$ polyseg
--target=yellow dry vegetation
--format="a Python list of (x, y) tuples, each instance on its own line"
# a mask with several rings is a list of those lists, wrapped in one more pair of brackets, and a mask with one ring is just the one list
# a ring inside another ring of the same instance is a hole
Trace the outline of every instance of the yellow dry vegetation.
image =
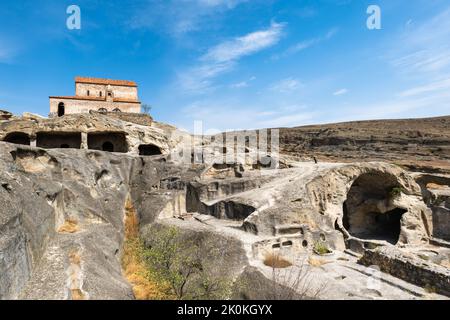
[(69, 218), (67, 219), (66, 219), (64, 223), (58, 228), (58, 232), (61, 233), (74, 233), (79, 231), (79, 228), (78, 223), (75, 219)]
[(326, 264), (330, 263), (333, 261), (329, 261), (315, 257), (311, 256), (308, 259), (309, 266), (310, 265), (314, 267), (319, 267)]
[(435, 183), (428, 183), (426, 186), (427, 189), (436, 190), (441, 190), (448, 189), (449, 187), (444, 185), (440, 185)]
[(86, 298), (82, 291), (79, 289), (71, 289), (71, 292), (72, 300), (86, 300)]
[(139, 238), (139, 222), (137, 213), (130, 198), (128, 197), (125, 204), (125, 214), (124, 218), (125, 234), (125, 240), (123, 249), (122, 264), (123, 274), (132, 286), (135, 297), (138, 300), (155, 300), (170, 299), (174, 298), (167, 294), (168, 290), (167, 287), (154, 281), (144, 261), (141, 256), (144, 246)]
[(69, 261), (73, 264), (80, 266), (81, 262), (81, 257), (79, 253), (79, 252), (74, 250), (69, 253)]
[(263, 261), (265, 265), (274, 268), (286, 268), (292, 266), (292, 262), (289, 261), (282, 257), (278, 254), (273, 252), (269, 252), (271, 253), (266, 254)]

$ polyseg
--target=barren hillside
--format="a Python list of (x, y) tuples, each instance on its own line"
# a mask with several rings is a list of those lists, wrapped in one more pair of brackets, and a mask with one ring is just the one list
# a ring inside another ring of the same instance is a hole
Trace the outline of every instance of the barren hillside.
[(386, 160), (405, 165), (414, 170), (418, 168), (432, 170), (450, 170), (450, 116), (419, 119), (359, 121), (331, 124), (306, 126), (280, 129), (280, 146), (281, 152), (300, 157), (307, 157), (316, 156), (319, 160), (336, 161), (359, 161)]

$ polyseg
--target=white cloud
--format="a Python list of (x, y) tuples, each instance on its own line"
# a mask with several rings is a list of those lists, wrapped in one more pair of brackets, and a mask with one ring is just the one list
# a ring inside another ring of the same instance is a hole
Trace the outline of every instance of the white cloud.
[(250, 55), (272, 46), (278, 42), (282, 36), (283, 24), (272, 22), (271, 26), (267, 29), (253, 32), (241, 37), (238, 37), (232, 40), (226, 41), (210, 49), (202, 58), (203, 61), (226, 62), (240, 59), (242, 57)]
[(336, 122), (355, 120), (384, 119), (391, 118), (420, 117), (439, 116), (437, 115), (447, 114), (450, 109), (450, 91), (442, 93), (420, 97), (416, 97), (409, 99), (402, 98), (377, 102), (376, 104), (362, 105), (355, 107), (344, 108), (340, 109), (338, 113), (331, 115), (331, 121)]
[(396, 38), (393, 44), (394, 48), (393, 53), (392, 64), (402, 72), (415, 77), (423, 79), (423, 75), (432, 76), (446, 74), (450, 74), (450, 45), (448, 39), (450, 39), (450, 7), (441, 13), (430, 19), (420, 24), (419, 23), (409, 24), (407, 29), (402, 33), (400, 37)]
[(259, 122), (259, 124), (262, 128), (266, 127), (266, 128), (289, 127), (299, 126), (300, 125), (305, 124), (305, 121), (310, 121), (314, 118), (315, 114), (313, 113), (298, 113), (294, 114), (290, 114), (281, 116), (271, 119)]
[(236, 83), (230, 85), (231, 88), (244, 88), (249, 86), (249, 83), (247, 81), (244, 81)]
[(405, 97), (416, 96), (421, 94), (433, 92), (443, 90), (450, 91), (450, 78), (444, 80), (433, 82), (429, 84), (409, 89), (400, 93), (399, 96), (401, 97)]
[(151, 28), (158, 32), (167, 32), (172, 35), (177, 37), (186, 33), (199, 30), (207, 23), (211, 24), (212, 17), (216, 17), (225, 12), (233, 9), (240, 4), (249, 0), (149, 0), (144, 2), (144, 5), (136, 5), (134, 14), (127, 23), (132, 28)]
[(294, 78), (287, 78), (274, 83), (270, 88), (270, 90), (282, 93), (287, 93), (295, 91), (299, 89), (302, 85), (300, 81)]
[[(276, 44), (279, 40), (282, 34), (283, 24), (276, 23), (272, 22), (269, 28), (250, 33), (241, 37), (226, 41), (213, 47), (207, 51), (207, 53), (200, 57), (200, 63), (196, 66), (190, 68), (179, 74), (179, 83), (184, 90), (191, 93), (202, 94), (210, 90), (212, 86), (212, 80), (220, 75), (225, 73), (233, 69), (239, 60), (241, 58), (258, 52)], [(241, 87), (246, 85), (244, 83), (240, 83)]]
[[(307, 111), (303, 105), (298, 106), (294, 105), (285, 106), (283, 105), (276, 105), (270, 110), (265, 110), (261, 111), (258, 105), (248, 105), (243, 106), (241, 102), (233, 100), (225, 100), (216, 99), (212, 100), (203, 100), (197, 101), (188, 106), (183, 109), (183, 120), (188, 124), (183, 127), (190, 127), (189, 121), (202, 121), (204, 128), (213, 129), (221, 131), (245, 129), (256, 129), (274, 127), (296, 126), (313, 123), (313, 120), (317, 113)], [(251, 123), (248, 119), (252, 119)]]
[(338, 90), (332, 94), (335, 96), (338, 96), (343, 95), (348, 93), (348, 89), (344, 88), (339, 90)]
[(185, 91), (189, 93), (204, 93), (210, 90), (212, 84), (212, 80), (216, 77), (231, 70), (235, 63), (222, 63), (220, 64), (205, 64), (193, 67), (183, 72), (178, 75), (178, 83), (182, 88)]
[(247, 2), (249, 0), (197, 0), (197, 2), (201, 5), (203, 5), (211, 7), (224, 6), (230, 9), (234, 8), (234, 7), (243, 2)]
[(282, 53), (280, 54), (274, 55), (272, 58), (276, 60), (281, 58), (284, 57), (292, 55), (307, 49), (324, 41), (330, 39), (338, 32), (338, 28), (332, 28), (323, 36), (318, 37), (307, 40), (302, 41), (295, 44), (290, 47)]
[(16, 45), (15, 42), (8, 40), (4, 38), (0, 38), (0, 63), (7, 63), (11, 62), (11, 61), (17, 53), (18, 50)]
[(243, 81), (231, 84), (230, 87), (235, 89), (244, 88), (250, 86), (250, 82), (255, 80), (257, 78), (253, 76), (250, 79)]

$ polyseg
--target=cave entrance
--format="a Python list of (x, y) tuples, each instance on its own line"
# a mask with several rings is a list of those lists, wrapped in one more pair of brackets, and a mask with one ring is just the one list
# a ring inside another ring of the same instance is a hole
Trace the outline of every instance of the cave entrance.
[(26, 145), (30, 145), (30, 138), (28, 134), (20, 132), (12, 132), (14, 133), (9, 133), (4, 139), (5, 142), (7, 142), (15, 144)]
[(64, 148), (81, 149), (81, 132), (37, 132), (37, 147), (49, 149), (56, 148)]
[(114, 152), (114, 146), (111, 142), (107, 141), (108, 142), (103, 143), (102, 148), (103, 151), (112, 152)]
[(354, 182), (349, 191), (343, 206), (343, 225), (350, 235), (360, 239), (369, 240), (383, 240), (395, 245), (399, 239), (401, 228), (401, 220), (403, 215), (407, 210), (395, 207), (392, 202), (392, 189), (399, 187), (395, 177), (385, 173), (368, 173), (362, 175)]
[(117, 152), (124, 153), (128, 152), (128, 146), (125, 133), (121, 132), (116, 132), (102, 133), (94, 132), (92, 133), (88, 133), (88, 148), (90, 149), (111, 152)]
[(139, 148), (139, 155), (146, 156), (160, 155), (162, 154), (161, 149), (157, 146), (152, 144), (149, 144), (145, 145), (140, 145)]

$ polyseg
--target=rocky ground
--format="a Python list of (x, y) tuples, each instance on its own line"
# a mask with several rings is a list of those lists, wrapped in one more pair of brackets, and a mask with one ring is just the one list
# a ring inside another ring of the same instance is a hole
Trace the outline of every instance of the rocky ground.
[[(270, 155), (278, 164), (274, 166), (249, 163), (246, 155), (253, 154), (253, 149), (239, 155), (234, 163), (223, 164), (216, 161), (223, 157), (223, 147), (210, 139), (192, 138), (173, 127), (151, 121), (117, 118), (94, 114), (57, 119), (15, 118), (5, 117), (0, 123), (0, 138), (11, 132), (22, 131), (32, 134), (45, 130), (61, 131), (79, 128), (88, 132), (125, 131), (129, 147), (129, 153), (115, 153), (85, 149), (50, 149), (0, 142), (0, 299), (135, 299), (133, 286), (124, 275), (121, 264), (125, 234), (127, 204), (131, 203), (137, 212), (141, 237), (150, 239), (153, 226), (175, 227), (189, 235), (201, 234), (204, 239), (222, 245), (227, 262), (223, 272), (234, 280), (232, 297), (242, 299), (278, 299), (301, 298), (337, 299), (447, 299), (450, 295), (450, 177), (447, 170), (450, 153), (450, 117), (428, 119), (349, 123), (284, 129), (280, 131), (280, 155)], [(200, 149), (215, 155), (209, 162), (197, 165), (184, 161), (178, 155), (186, 149), (186, 136)], [(136, 153), (140, 143), (152, 143), (160, 147), (162, 155), (141, 156)], [(267, 262), (273, 255), (289, 262), (280, 269)], [(223, 267), (223, 261), (208, 261), (210, 268)], [(312, 156), (320, 159), (317, 164), (312, 161)]]

